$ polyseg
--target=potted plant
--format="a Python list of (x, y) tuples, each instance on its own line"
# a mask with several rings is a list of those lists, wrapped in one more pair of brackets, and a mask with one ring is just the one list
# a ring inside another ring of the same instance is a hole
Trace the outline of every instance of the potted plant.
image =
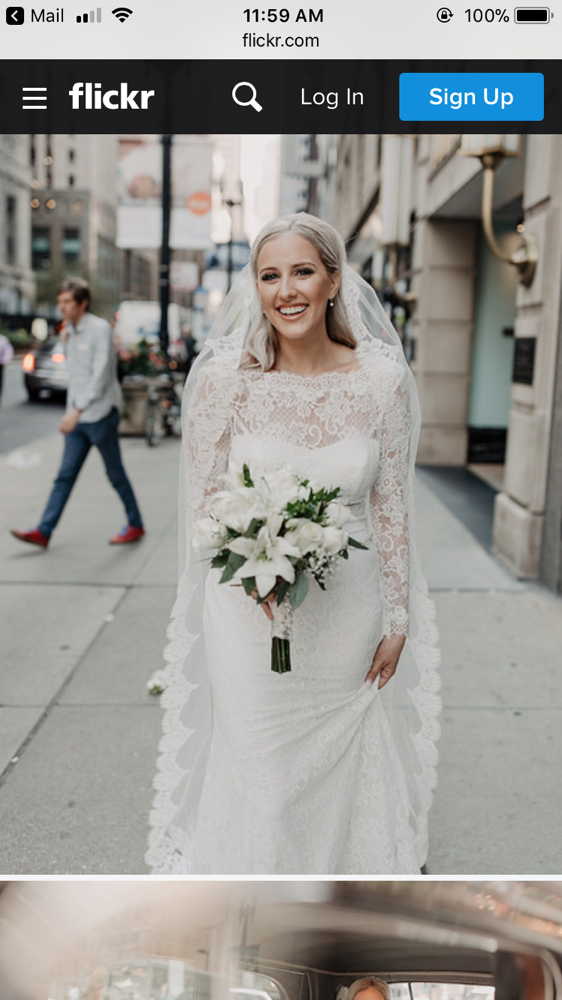
[(168, 359), (165, 353), (143, 338), (136, 345), (118, 350), (118, 374), (122, 385), (123, 397), (123, 406), (119, 430), (120, 434), (131, 435), (143, 435), (145, 431), (148, 389), (149, 380), (167, 371)]

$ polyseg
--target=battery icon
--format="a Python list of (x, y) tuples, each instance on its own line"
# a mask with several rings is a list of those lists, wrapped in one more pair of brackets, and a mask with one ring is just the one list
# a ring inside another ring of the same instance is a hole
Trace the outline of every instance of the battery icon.
[(549, 7), (521, 7), (514, 10), (514, 22), (517, 24), (545, 24), (550, 22), (551, 14)]

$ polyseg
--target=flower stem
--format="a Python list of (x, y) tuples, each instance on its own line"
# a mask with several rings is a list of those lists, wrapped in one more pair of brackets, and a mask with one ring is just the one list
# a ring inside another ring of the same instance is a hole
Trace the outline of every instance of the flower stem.
[(290, 640), (274, 637), (272, 639), (272, 656), (271, 669), (280, 674), (291, 671), (290, 650)]

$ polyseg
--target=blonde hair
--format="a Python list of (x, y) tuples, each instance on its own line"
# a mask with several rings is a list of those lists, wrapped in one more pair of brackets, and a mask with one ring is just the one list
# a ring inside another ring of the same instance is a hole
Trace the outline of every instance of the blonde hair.
[(392, 1000), (392, 995), (390, 985), (377, 977), (369, 977), (355, 981), (348, 989), (346, 996), (346, 1000), (354, 1000), (361, 992), (370, 988), (374, 988), (380, 992), (385, 1000)]
[[(332, 226), (318, 218), (304, 212), (280, 217), (265, 225), (256, 238), (252, 247), (249, 264), (253, 278), (257, 281), (257, 263), (262, 247), (269, 241), (287, 233), (293, 233), (304, 238), (315, 247), (326, 270), (330, 275), (341, 274), (346, 258), (345, 248), (342, 238)], [(240, 364), (240, 368), (259, 367), (265, 372), (273, 367), (278, 344), (276, 332), (265, 315), (261, 315), (249, 332)], [(358, 344), (351, 330), (340, 289), (333, 300), (333, 307), (327, 307), (326, 326), (329, 339), (354, 349)]]

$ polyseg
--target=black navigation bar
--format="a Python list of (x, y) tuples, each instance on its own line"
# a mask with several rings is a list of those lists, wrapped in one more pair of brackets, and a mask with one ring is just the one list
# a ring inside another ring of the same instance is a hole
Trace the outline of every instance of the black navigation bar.
[[(506, 124), (512, 132), (555, 132), (561, 127), (562, 61), (347, 61), (300, 60), (282, 61), (171, 61), (104, 60), (27, 61), (3, 59), (0, 69), (0, 125), (3, 132), (38, 131), (94, 133), (149, 132), (167, 133), (250, 132), (448, 132), (476, 130), (484, 123), (488, 132), (499, 124)], [(498, 101), (495, 125), (491, 123), (496, 112), (491, 100), (500, 74), (536, 74), (544, 77), (544, 115), (542, 120), (518, 121), (515, 101)], [(448, 101), (445, 73), (468, 82), (476, 73), (487, 74), (494, 85), (486, 89), (487, 122), (468, 121), (466, 107), (472, 100)], [(420, 85), (428, 95), (427, 118), (423, 121), (404, 121), (400, 116), (400, 74), (420, 74)], [(439, 88), (431, 88), (431, 74), (439, 75)], [(42, 97), (36, 103), (26, 99), (34, 94)], [(440, 100), (428, 96), (434, 90), (439, 92)], [(429, 114), (443, 115), (438, 121)], [(429, 104), (438, 104), (437, 113)]]

